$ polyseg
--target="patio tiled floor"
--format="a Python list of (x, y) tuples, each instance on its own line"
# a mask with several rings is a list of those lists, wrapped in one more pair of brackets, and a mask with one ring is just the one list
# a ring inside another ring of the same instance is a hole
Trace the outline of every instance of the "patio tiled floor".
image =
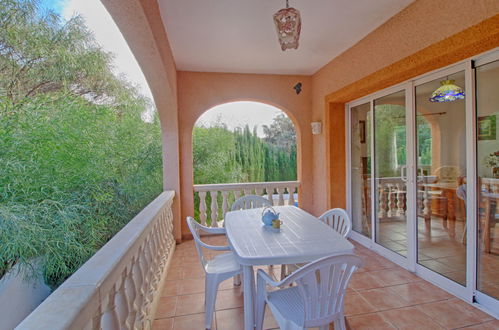
[[(355, 243), (357, 254), (364, 259), (365, 265), (354, 274), (349, 287), (345, 303), (345, 313), (347, 317), (347, 326), (351, 329), (454, 329), (458, 328), (477, 329), (499, 329), (499, 321), (414, 275), (373, 252)], [(165, 329), (187, 330), (203, 329), (204, 311), (204, 274), (200, 264), (192, 241), (187, 241), (177, 246), (168, 276), (164, 286), (153, 329)], [(215, 315), (212, 329), (225, 330), (243, 329), (243, 295), (240, 288), (232, 286), (232, 279), (221, 283), (218, 294)], [(277, 325), (270, 311), (266, 311), (264, 329), (275, 329)], [(204, 239), (209, 243), (218, 245), (225, 244), (225, 237), (219, 236)], [(273, 267), (274, 276), (278, 275), (280, 267)], [(208, 257), (215, 252), (207, 251)]]

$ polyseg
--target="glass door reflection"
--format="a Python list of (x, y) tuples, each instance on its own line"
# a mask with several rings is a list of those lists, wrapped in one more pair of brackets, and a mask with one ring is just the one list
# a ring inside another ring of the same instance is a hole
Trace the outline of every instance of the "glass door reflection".
[(444, 84), (453, 83), (457, 86), (464, 88), (465, 80), (464, 71), (452, 75), (431, 81), (417, 86), (415, 91), (416, 105), (417, 165), (418, 170), (417, 189), (417, 216), (418, 220), (417, 245), (417, 262), (422, 265), (462, 285), (466, 285), (466, 158), (466, 115), (464, 99), (450, 95), (446, 98), (433, 98), (431, 94)]
[(374, 147), (376, 220), (375, 224), (376, 234), (375, 238), (377, 243), (403, 256), (407, 256), (406, 200), (407, 182), (406, 139), (406, 124), (405, 91), (404, 90), (374, 100), (373, 124), (374, 128)]
[(350, 108), (351, 136), (351, 200), (352, 222), (352, 229), (357, 232), (367, 237), (371, 238), (371, 178), (370, 126), (370, 103), (366, 103)]

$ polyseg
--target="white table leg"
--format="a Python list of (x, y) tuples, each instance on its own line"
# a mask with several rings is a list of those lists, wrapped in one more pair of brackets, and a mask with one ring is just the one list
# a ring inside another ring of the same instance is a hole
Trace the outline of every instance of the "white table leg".
[(243, 274), (244, 296), (244, 314), (245, 330), (253, 330), (255, 325), (254, 308), (255, 284), (253, 268), (252, 266), (243, 266)]

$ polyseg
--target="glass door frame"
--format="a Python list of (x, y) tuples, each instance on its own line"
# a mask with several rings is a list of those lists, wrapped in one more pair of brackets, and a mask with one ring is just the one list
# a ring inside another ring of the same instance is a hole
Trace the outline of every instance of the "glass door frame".
[[(374, 177), (374, 129), (370, 130), (371, 170), (371, 239), (352, 230), (349, 237), (430, 282), (470, 303), (479, 303), (479, 307), (484, 306), (488, 312), (499, 311), (499, 301), (477, 290), (477, 257), (479, 241), (477, 231), (477, 204), (476, 200), (477, 192), (477, 160), (476, 103), (475, 64), (480, 65), (499, 60), (499, 48), (483, 54), (478, 55), (449, 66), (427, 73), (345, 104), (346, 146), (347, 153), (346, 158), (347, 173), (346, 177), (347, 211), (351, 216), (352, 212), (351, 195), (352, 191), (351, 156), (351, 117), (350, 109), (361, 104), (370, 103), (370, 111), (368, 119), (373, 128), (374, 100), (405, 89), (406, 97), (407, 184), (407, 257), (402, 256), (376, 243), (375, 213), (376, 209)], [(466, 136), (466, 175), (467, 179), (466, 222), (467, 229), (466, 264), (466, 286), (461, 285), (417, 263), (417, 204), (416, 137), (416, 114), (415, 87), (420, 85), (464, 70), (466, 96), (465, 100)], [(499, 312), (494, 316), (499, 317)]]
[[(375, 130), (373, 126), (374, 112), (374, 100), (398, 92), (404, 91), (406, 99), (405, 102), (406, 113), (413, 101), (413, 89), (412, 82), (408, 81), (382, 90), (349, 103), (345, 105), (347, 134), (346, 140), (347, 160), (347, 212), (352, 215), (351, 194), (352, 190), (351, 185), (351, 131), (350, 108), (369, 103), (370, 109), (368, 119), (371, 124), (370, 136), (371, 164), (370, 168), (371, 172), (370, 184), (371, 194), (371, 198), (377, 196), (376, 192), (375, 177), (374, 144)], [(413, 262), (414, 257), (410, 251), (409, 247), (415, 244), (414, 234), (412, 232), (411, 220), (414, 215), (414, 206), (412, 189), (408, 189), (415, 179), (412, 173), (414, 170), (410, 168), (410, 161), (415, 156), (411, 153), (407, 153), (407, 179), (406, 200), (407, 206), (406, 221), (407, 243), (407, 258), (381, 245), (376, 242), (377, 233), (376, 218), (376, 203), (371, 200), (371, 238), (366, 237), (352, 230), (350, 235), (355, 240), (410, 271), (414, 271)], [(409, 114), (406, 114), (406, 145), (408, 151), (414, 149), (414, 140), (407, 138), (414, 133), (413, 127), (409, 124), (411, 119)]]
[[(477, 287), (478, 261), (478, 255), (479, 251), (478, 246), (480, 243), (477, 230), (478, 224), (478, 217), (477, 202), (476, 199), (473, 203), (475, 208), (475, 224), (473, 228), (473, 238), (475, 241), (473, 254), (474, 260), (472, 267), (474, 276), (473, 281), (473, 301), (483, 306), (488, 310), (496, 311), (495, 317), (499, 319), (499, 299), (497, 300), (479, 291)], [(494, 50), (476, 58), (471, 64), (473, 68), (473, 73), (471, 78), (473, 79), (473, 86), (476, 87), (475, 76), (475, 67), (485, 65), (499, 60), (499, 50)], [(477, 115), (476, 102), (476, 92), (474, 87), (473, 92), (473, 116), (475, 132), (474, 138), (475, 140), (473, 146), (475, 155), (477, 155), (477, 151), (476, 120)], [(477, 168), (477, 159), (475, 159), (474, 168), (474, 178), (476, 181), (477, 175), (476, 166)], [(475, 199), (478, 194), (475, 183), (473, 192)], [(470, 240), (470, 232), (466, 238)]]

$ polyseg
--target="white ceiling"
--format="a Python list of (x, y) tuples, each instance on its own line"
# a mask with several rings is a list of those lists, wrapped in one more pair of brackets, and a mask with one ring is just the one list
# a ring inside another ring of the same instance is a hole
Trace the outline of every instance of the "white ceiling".
[(298, 50), (281, 51), (277, 38), (272, 16), (278, 10), (285, 7), (285, 0), (158, 0), (178, 70), (191, 71), (284, 74), (312, 74), (360, 40), (391, 17), (410, 4), (414, 0), (290, 0), (290, 5), (301, 11), (302, 23), (302, 31)]

